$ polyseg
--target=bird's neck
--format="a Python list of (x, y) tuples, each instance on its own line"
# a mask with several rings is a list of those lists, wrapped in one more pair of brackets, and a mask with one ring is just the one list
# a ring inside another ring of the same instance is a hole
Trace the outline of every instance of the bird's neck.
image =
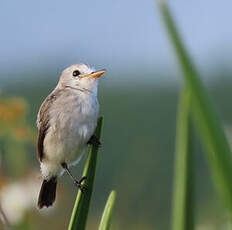
[(90, 89), (82, 87), (75, 86), (75, 87), (67, 85), (63, 87), (63, 88), (71, 90), (74, 92), (88, 95), (93, 97), (97, 97), (98, 90), (98, 86), (96, 83), (92, 89)]

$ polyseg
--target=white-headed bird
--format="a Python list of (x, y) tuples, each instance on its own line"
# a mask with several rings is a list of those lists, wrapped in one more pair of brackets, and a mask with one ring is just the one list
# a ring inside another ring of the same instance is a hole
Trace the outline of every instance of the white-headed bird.
[(106, 70), (96, 71), (84, 64), (75, 64), (64, 70), (56, 87), (43, 102), (38, 113), (37, 124), (39, 131), (37, 145), (37, 149), (43, 180), (38, 200), (38, 207), (41, 208), (51, 206), (55, 200), (56, 192), (57, 178), (66, 171), (71, 177), (76, 185), (82, 190), (85, 189), (81, 183), (85, 178), (78, 180), (74, 178), (69, 169), (69, 166), (76, 164), (80, 159), (83, 154), (87, 150), (88, 144), (95, 143), (100, 144), (96, 137), (93, 135), (97, 124), (99, 109), (99, 105), (97, 97), (98, 83), (98, 79)]

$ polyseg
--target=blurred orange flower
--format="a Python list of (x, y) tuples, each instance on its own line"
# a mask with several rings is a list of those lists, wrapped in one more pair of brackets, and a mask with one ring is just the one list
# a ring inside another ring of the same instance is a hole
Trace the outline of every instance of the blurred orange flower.
[(28, 107), (26, 101), (22, 98), (17, 97), (14, 97), (10, 98), (1, 98), (0, 101), (0, 137), (13, 137), (13, 139), (20, 140), (27, 140), (33, 143), (34, 143), (36, 139), (36, 135), (34, 130), (27, 124), (26, 119), (27, 111)]
[(10, 124), (15, 123), (25, 118), (27, 110), (27, 105), (24, 99), (20, 98), (12, 98), (8, 99), (1, 99), (0, 102), (0, 122), (2, 122)]

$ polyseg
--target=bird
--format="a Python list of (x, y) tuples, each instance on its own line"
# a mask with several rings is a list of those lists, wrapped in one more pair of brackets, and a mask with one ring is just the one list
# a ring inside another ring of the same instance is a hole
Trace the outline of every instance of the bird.
[(106, 71), (105, 69), (98, 71), (86, 64), (81, 63), (72, 65), (64, 70), (61, 75), (57, 85), (53, 91), (47, 96), (41, 105), (37, 117), (37, 124), (38, 130), (37, 147), (38, 159), (40, 163), (40, 169), (43, 180), (39, 194), (37, 204), (39, 209), (53, 205), (56, 195), (57, 179), (65, 172), (69, 175), (77, 187), (83, 192), (85, 188), (82, 184), (86, 177), (77, 180), (70, 171), (70, 167), (78, 163), (85, 152), (87, 152), (89, 144), (96, 144), (100, 145), (100, 142), (94, 134), (99, 114), (99, 104), (97, 96), (98, 90), (98, 80)]

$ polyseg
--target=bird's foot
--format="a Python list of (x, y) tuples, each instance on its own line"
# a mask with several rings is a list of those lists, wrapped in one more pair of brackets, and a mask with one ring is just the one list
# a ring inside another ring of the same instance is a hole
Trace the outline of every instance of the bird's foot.
[(87, 143), (87, 144), (91, 144), (96, 146), (99, 147), (101, 146), (101, 143), (98, 138), (94, 135), (92, 135), (88, 142)]
[(82, 182), (88, 178), (85, 176), (83, 177), (79, 180), (80, 181), (76, 180), (75, 179), (74, 184), (82, 191), (80, 192), (84, 192), (88, 189), (87, 188), (85, 185), (82, 185)]

